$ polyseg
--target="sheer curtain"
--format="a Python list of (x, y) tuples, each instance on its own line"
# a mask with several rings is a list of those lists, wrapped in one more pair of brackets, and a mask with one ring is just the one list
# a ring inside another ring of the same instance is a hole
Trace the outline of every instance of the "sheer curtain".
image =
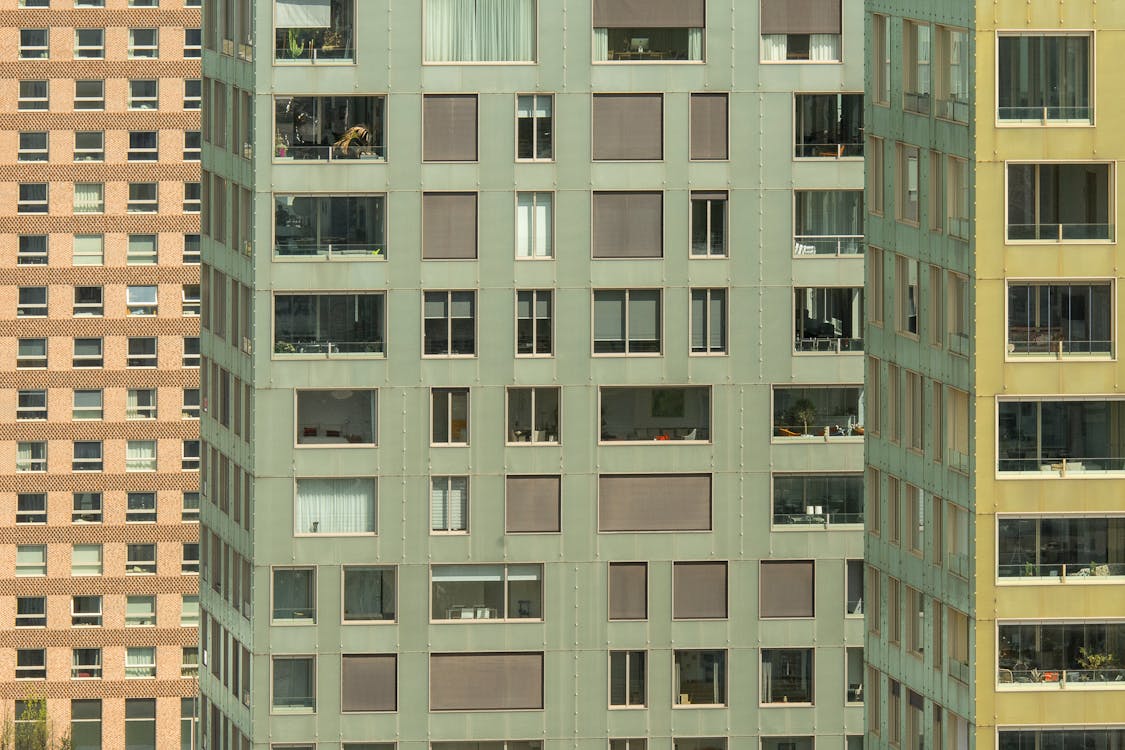
[(703, 60), (703, 28), (688, 28), (688, 60), (699, 61)]
[(74, 183), (74, 211), (81, 213), (96, 213), (104, 210), (103, 189), (103, 183)]
[(761, 36), (762, 60), (767, 61), (785, 61), (787, 57), (787, 35), (783, 34), (764, 34)]
[(127, 678), (141, 678), (153, 676), (155, 664), (154, 649), (150, 647), (131, 647), (127, 649), (125, 674)]
[(535, 56), (535, 0), (425, 0), (425, 61), (436, 62), (534, 61)]
[(151, 441), (129, 441), (127, 444), (127, 462), (126, 466), (127, 470), (138, 471), (155, 470), (156, 466), (155, 444)]
[(593, 61), (608, 61), (608, 48), (609, 28), (593, 28)]
[(344, 575), (345, 619), (360, 620), (369, 620), (386, 619), (387, 615), (384, 610), (384, 599), (386, 598), (393, 602), (393, 595), (386, 596), (384, 590), (384, 570), (362, 570), (350, 569)]
[(812, 61), (836, 61), (840, 60), (840, 35), (834, 34), (811, 34), (809, 44), (809, 59)]
[(551, 257), (551, 213), (552, 203), (550, 193), (536, 193), (524, 192), (518, 194), (517, 229), (518, 234), (517, 253), (520, 257)]
[(340, 534), (371, 533), (375, 532), (375, 480), (363, 478), (337, 479), (310, 479), (297, 480), (296, 529), (298, 533)]

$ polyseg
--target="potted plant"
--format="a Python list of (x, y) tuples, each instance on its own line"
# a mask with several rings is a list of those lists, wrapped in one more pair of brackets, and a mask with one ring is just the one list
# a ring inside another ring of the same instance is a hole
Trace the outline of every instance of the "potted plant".
[(1115, 661), (1115, 656), (1110, 653), (1104, 653), (1088, 650), (1084, 647), (1079, 647), (1079, 653), (1078, 664), (1082, 669), (1095, 673), (1089, 677), (1094, 680), (1103, 681), (1110, 679), (1110, 676), (1101, 670), (1111, 670)]
[(306, 41), (302, 34), (296, 29), (292, 28), (288, 30), (288, 40), (290, 59), (298, 59), (302, 57), (305, 51)]
[(277, 341), (275, 344), (275, 353), (289, 354), (298, 352), (296, 346), (292, 343), (285, 341)]
[(337, 29), (330, 29), (324, 33), (321, 46), (321, 50), (327, 53), (341, 50), (344, 46), (344, 35)]
[(793, 423), (801, 423), (803, 427), (803, 435), (809, 436), (809, 423), (815, 419), (817, 409), (814, 403), (810, 400), (806, 398), (801, 398), (793, 403), (788, 412), (788, 418)]

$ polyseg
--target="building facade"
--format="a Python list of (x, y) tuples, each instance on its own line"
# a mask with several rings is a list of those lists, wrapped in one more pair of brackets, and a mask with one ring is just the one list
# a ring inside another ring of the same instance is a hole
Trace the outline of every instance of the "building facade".
[(868, 746), (976, 748), (1119, 747), (1125, 739), (1123, 581), (1122, 402), (1116, 334), (1120, 319), (1117, 302), (1116, 172), (1122, 116), (1113, 69), (1125, 25), (1123, 7), (1082, 1), (1061, 10), (1041, 3), (915, 2), (867, 2), (868, 56), (868, 392), (882, 394), (868, 421)]
[(666, 750), (860, 748), (863, 729), (863, 268), (862, 5), (856, 0), (777, 1), (449, 0), (260, 0), (205, 4), (203, 164), (203, 649), (201, 731), (206, 747), (340, 750), (569, 747)]
[(21, 746), (34, 747), (33, 709), (42, 698), (54, 739), (69, 735), (75, 748), (155, 748), (158, 735), (168, 744), (191, 748), (197, 700), (199, 392), (198, 388), (200, 9), (176, 0), (4, 0), (0, 5), (0, 99), (5, 103), (0, 118), (0, 256), (5, 282), (0, 296), (2, 396), (0, 400), (0, 532), (5, 537), (0, 563), (0, 686), (5, 724)]

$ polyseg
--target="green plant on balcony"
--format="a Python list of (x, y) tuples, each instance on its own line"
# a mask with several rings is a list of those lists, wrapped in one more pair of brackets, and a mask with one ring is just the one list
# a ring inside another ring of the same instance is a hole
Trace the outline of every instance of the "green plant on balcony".
[(1105, 652), (1097, 652), (1080, 646), (1078, 662), (1081, 668), (1098, 674), (1099, 679), (1103, 679), (1106, 677), (1101, 674), (1101, 670), (1107, 670), (1112, 669), (1116, 658), (1113, 654)]
[(307, 41), (302, 32), (295, 29), (289, 29), (288, 36), (289, 54), (292, 59), (297, 59), (303, 56)]
[(274, 349), (275, 353), (289, 354), (297, 352), (297, 347), (292, 343), (284, 341), (276, 341)]
[(794, 402), (791, 406), (788, 412), (788, 418), (791, 423), (801, 423), (803, 427), (803, 435), (809, 435), (809, 425), (815, 418), (817, 411), (816, 405), (810, 400), (806, 398), (801, 398)]

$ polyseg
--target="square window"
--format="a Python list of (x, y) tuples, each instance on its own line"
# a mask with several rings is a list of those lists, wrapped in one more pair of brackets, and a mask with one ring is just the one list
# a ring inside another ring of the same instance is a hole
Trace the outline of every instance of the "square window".
[(104, 366), (103, 353), (103, 340), (99, 338), (76, 338), (74, 342), (74, 352), (72, 362), (72, 367), (95, 367), (99, 368)]
[(74, 161), (104, 161), (105, 156), (103, 131), (77, 131), (75, 134)]
[(75, 42), (74, 55), (75, 59), (104, 59), (104, 29), (94, 28), (76, 28), (75, 33)]
[(661, 353), (661, 291), (654, 289), (634, 289), (630, 290), (593, 290), (594, 318), (594, 331), (593, 354), (630, 355), (648, 355)]
[[(308, 63), (320, 60), (336, 62), (353, 60), (355, 41), (353, 30), (356, 26), (354, 0), (339, 0), (330, 5), (322, 3), (293, 5), (277, 4), (274, 19), (276, 28), (275, 45), (275, 58), (277, 62), (292, 63)], [(233, 4), (228, 9), (228, 20), (224, 27), (223, 54), (235, 55), (235, 19), (233, 14), (236, 10)], [(241, 12), (242, 28), (249, 29), (247, 10)], [(288, 40), (291, 33), (302, 42), (291, 45)], [(337, 30), (331, 34), (321, 32), (326, 29)], [(215, 47), (213, 34), (210, 49)], [(249, 44), (253, 39), (247, 38)]]
[(423, 162), (475, 162), (478, 158), (478, 100), (476, 94), (423, 94)]
[(102, 494), (97, 492), (77, 492), (72, 495), (73, 502), (72, 523), (101, 523), (103, 519), (102, 514)]
[(126, 679), (156, 678), (156, 660), (154, 647), (126, 647), (126, 658), (125, 675)]
[(76, 266), (100, 266), (104, 264), (104, 235), (74, 235), (72, 246), (72, 263)]
[(1074, 122), (1087, 123), (1093, 120), (1093, 40), (1090, 32), (1066, 34), (1001, 34), (998, 38), (998, 90), (997, 94), (998, 118), (1003, 123), (1030, 125)]
[(533, 94), (517, 96), (517, 159), (549, 161), (553, 159), (553, 94)]
[(99, 389), (75, 390), (73, 394), (73, 402), (72, 419), (77, 420), (99, 420), (103, 418), (103, 391)]
[(72, 471), (103, 471), (103, 444), (99, 441), (74, 441), (73, 450)]
[(128, 245), (126, 261), (127, 265), (151, 265), (157, 263), (158, 244), (156, 235), (150, 234), (133, 234), (128, 236)]
[(323, 390), (297, 390), (296, 440), (297, 446), (346, 445), (374, 445), (377, 441), (377, 391), (372, 389), (355, 390), (345, 389)]
[(475, 356), (476, 315), (476, 293), (472, 291), (437, 291), (423, 293), (424, 306), (424, 356)]
[(71, 576), (101, 576), (103, 571), (103, 555), (102, 544), (77, 544), (72, 546)]
[(48, 133), (44, 131), (21, 131), (19, 135), (17, 161), (24, 162), (48, 162)]
[(18, 390), (17, 397), (16, 420), (47, 420), (47, 390)]
[(105, 110), (104, 80), (75, 80), (74, 110)]
[(554, 387), (521, 388), (511, 387), (506, 390), (508, 395), (507, 412), (507, 429), (506, 442), (510, 444), (533, 444), (540, 443), (559, 444), (560, 388)]
[(156, 597), (150, 595), (126, 596), (126, 606), (125, 623), (126, 627), (154, 627), (156, 623)]
[(723, 650), (676, 650), (674, 654), (674, 666), (678, 681), (674, 688), (674, 704), (679, 707), (694, 706), (723, 706), (727, 704), (726, 691), (726, 673), (727, 653)]
[(48, 310), (48, 292), (47, 287), (18, 287), (17, 317), (46, 317)]
[(104, 183), (86, 183), (74, 182), (73, 207), (74, 213), (104, 213), (105, 209), (104, 192)]
[(46, 662), (46, 649), (16, 649), (16, 656), (15, 679), (45, 679), (47, 675)]
[(22, 596), (16, 598), (16, 608), (15, 627), (46, 627), (47, 623), (46, 608), (46, 597), (38, 596)]
[(127, 161), (156, 161), (158, 154), (158, 136), (157, 131), (129, 131), (128, 138)]
[(201, 455), (201, 441), (197, 440), (184, 440), (182, 443), (182, 451), (181, 468), (185, 471), (197, 471), (200, 469)]
[(200, 389), (196, 388), (183, 388), (182, 405), (182, 418), (187, 419), (200, 419)]
[(34, 472), (45, 472), (47, 468), (47, 443), (43, 441), (21, 441), (17, 443), (16, 460), (16, 471), (21, 473)]
[(18, 191), (17, 214), (46, 214), (48, 210), (48, 183), (19, 183)]
[(47, 556), (46, 545), (17, 545), (16, 552), (15, 575), (21, 577), (45, 576), (47, 572)]
[(127, 393), (126, 414), (126, 419), (157, 419), (157, 389), (128, 389)]
[(311, 656), (272, 656), (272, 676), (271, 707), (273, 712), (314, 712), (316, 707), (315, 696), (315, 658)]
[(46, 265), (48, 261), (48, 252), (49, 246), (48, 235), (19, 235), (17, 250), (17, 265)]
[(47, 367), (47, 340), (43, 338), (20, 338), (17, 343), (17, 369), (41, 369)]
[[(200, 161), (201, 157), (201, 147), (202, 141), (200, 131), (184, 131), (184, 146), (183, 157), (184, 161)], [(201, 195), (199, 191), (199, 183), (191, 183), (196, 186), (195, 191), (195, 198), (197, 202), (201, 199)], [(186, 184), (185, 186), (185, 199), (186, 197)]]
[(133, 523), (142, 522), (149, 523), (155, 523), (157, 519), (156, 510), (156, 494), (152, 492), (128, 492), (127, 497), (126, 523)]
[(199, 79), (184, 79), (184, 95), (183, 106), (184, 110), (200, 110), (202, 98), (202, 81)]
[(762, 681), (761, 704), (814, 704), (813, 683), (813, 649), (784, 649), (762, 648), (761, 653), (761, 667)]
[(158, 92), (158, 81), (154, 79), (137, 79), (128, 81), (128, 92), (127, 105), (129, 109), (156, 109), (159, 103)]
[(126, 463), (126, 471), (156, 471), (157, 465), (156, 442), (152, 440), (128, 440), (127, 444)]
[(99, 286), (91, 287), (79, 286), (74, 288), (74, 298), (73, 313), (75, 317), (99, 317), (104, 314), (103, 297), (103, 288)]
[(128, 58), (157, 58), (159, 41), (157, 29), (151, 28), (144, 29), (129, 29), (128, 40)]
[(47, 495), (43, 493), (19, 493), (17, 497), (16, 524), (45, 524), (47, 520)]
[(126, 573), (131, 575), (140, 574), (155, 575), (157, 569), (156, 562), (156, 544), (126, 544), (127, 555), (126, 560)]
[(158, 188), (156, 182), (145, 182), (141, 183), (128, 183), (128, 197), (126, 207), (127, 212), (154, 213), (158, 210)]
[(19, 30), (19, 59), (49, 59), (49, 30), (44, 28)]
[(126, 286), (126, 304), (127, 314), (131, 316), (149, 316), (157, 314), (158, 308), (157, 286)]
[(1114, 169), (1111, 163), (1044, 163), (1040, 164), (1007, 164), (1007, 239), (1011, 241), (1081, 242), (1114, 240)]
[(182, 494), (182, 511), (181, 520), (186, 523), (199, 521), (200, 509), (200, 494), (196, 491), (184, 491)]
[(823, 159), (862, 158), (864, 151), (863, 93), (833, 94), (799, 94), (795, 95), (796, 120), (795, 125), (795, 159), (816, 158)]
[(315, 568), (274, 568), (273, 573), (273, 611), (272, 618), (274, 622), (316, 622), (316, 593)]
[(49, 106), (48, 85), (47, 80), (19, 80), (17, 108), (20, 111), (28, 111), (47, 110)]
[(394, 621), (396, 617), (396, 569), (388, 566), (343, 566), (343, 622), (356, 622)]
[(436, 476), (431, 478), (431, 532), (436, 533), (468, 533), (469, 494), (468, 477), (460, 476)]

